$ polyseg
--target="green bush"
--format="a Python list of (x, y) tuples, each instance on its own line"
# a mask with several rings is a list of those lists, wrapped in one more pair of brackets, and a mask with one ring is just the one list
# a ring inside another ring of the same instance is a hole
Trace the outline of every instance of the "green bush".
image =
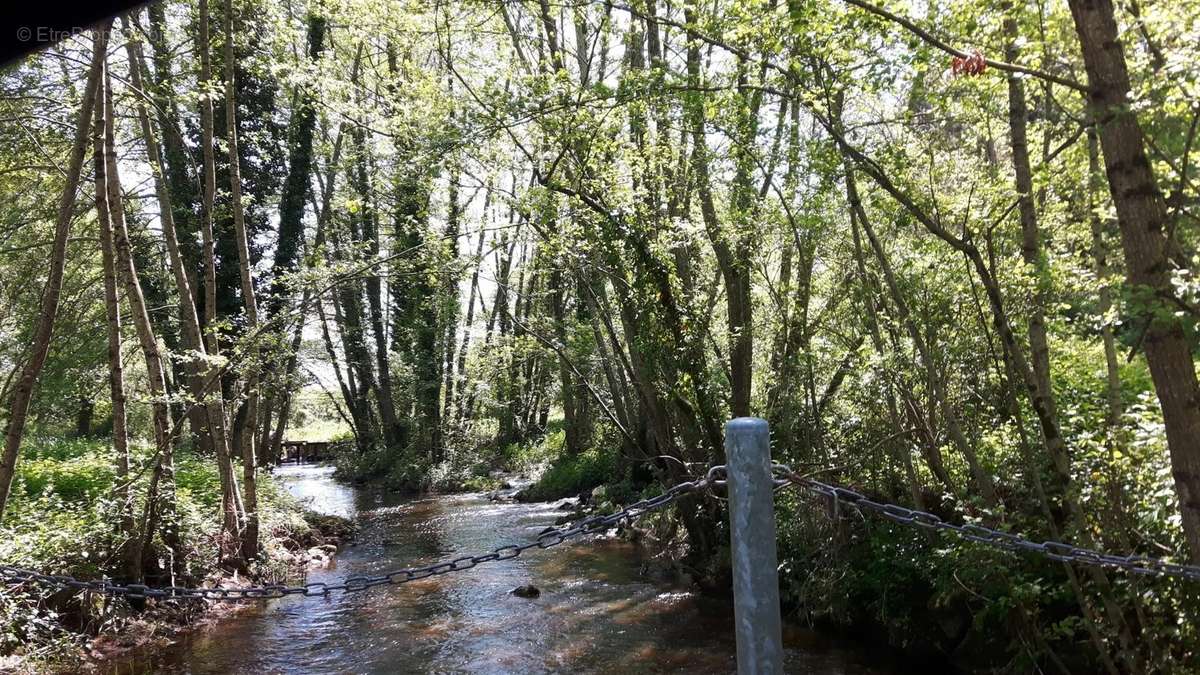
[(554, 460), (538, 481), (524, 492), (524, 498), (531, 501), (551, 500), (575, 495), (608, 482), (620, 483), (616, 452), (605, 448), (593, 448), (574, 455), (563, 455)]

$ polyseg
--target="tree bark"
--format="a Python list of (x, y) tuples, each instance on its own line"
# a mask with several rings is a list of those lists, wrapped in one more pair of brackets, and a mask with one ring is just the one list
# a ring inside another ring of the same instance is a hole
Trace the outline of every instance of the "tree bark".
[[(306, 199), (309, 193), (313, 163), (313, 141), (317, 118), (316, 108), (312, 99), (317, 94), (302, 87), (295, 92), (296, 107), (290, 122), (288, 152), (288, 171), (281, 194), (279, 210), (278, 240), (273, 262), (270, 298), (267, 303), (267, 317), (274, 317), (285, 305), (291, 293), (285, 278), (300, 269), (304, 234), (303, 220)], [(309, 60), (314, 64), (318, 62), (324, 49), (326, 22), (323, 17), (310, 15), (308, 19), (307, 42)]]
[(1092, 238), (1092, 250), (1095, 276), (1100, 286), (1098, 293), (1098, 309), (1106, 367), (1106, 423), (1110, 440), (1119, 425), (1123, 410), (1118, 356), (1112, 320), (1109, 315), (1112, 310), (1112, 292), (1108, 284), (1111, 272), (1108, 260), (1108, 247), (1105, 241), (1107, 219), (1100, 216), (1104, 186), (1104, 178), (1100, 170), (1100, 154), (1098, 137), (1094, 128), (1087, 131), (1089, 165), (1088, 174), (1088, 207)]
[[(216, 370), (207, 364), (201, 329), (194, 302), (194, 295), (188, 259), (178, 237), (175, 217), (176, 211), (163, 151), (154, 132), (146, 101), (138, 96), (138, 119), (150, 164), (156, 196), (159, 203), (159, 220), (168, 253), (168, 264), (175, 281), (178, 298), (178, 310), (184, 346), (190, 352), (184, 366), (192, 399), (188, 406), (188, 416), (194, 432), (203, 441), (201, 448), (228, 447), (225, 434), (223, 401), (218, 387), (213, 395), (206, 394), (205, 378), (218, 378)], [(135, 89), (142, 90), (141, 65), (143, 61), (140, 45), (134, 38), (125, 43), (130, 65), (130, 81)]]
[[(485, 240), (486, 228), (481, 228), (478, 236), (474, 258), (474, 265), (468, 295), (467, 311), (465, 316), (463, 336), (458, 348), (455, 367), (456, 377), (453, 412), (450, 406), (446, 406), (446, 416), (453, 415), (459, 423), (463, 422), (464, 406), (468, 382), (466, 376), (466, 362), (471, 340), (474, 320), (476, 295), (479, 291), (479, 275), (483, 260), (482, 254)], [(484, 222), (492, 222), (488, 216), (492, 192), (490, 188), (486, 191), (483, 208)]]
[(1144, 330), (1143, 346), (1163, 415), (1178, 500), (1191, 561), (1200, 563), (1200, 391), (1189, 341), (1169, 299), (1173, 296), (1165, 232), (1167, 214), (1164, 199), (1156, 183), (1146, 151), (1146, 142), (1129, 100), (1130, 79), (1111, 0), (1068, 0), (1079, 39), (1089, 83), (1088, 107), (1097, 125), (1109, 186), (1116, 210), (1126, 264), (1127, 280), (1133, 292), (1130, 308), (1136, 325)]
[[(701, 214), (726, 287), (727, 315), (730, 349), (731, 416), (736, 417), (749, 416), (752, 379), (753, 341), (753, 326), (748, 237), (741, 233), (724, 231), (719, 221), (711, 190), (702, 93), (694, 91), (687, 94), (686, 106), (693, 143), (692, 169), (700, 203)], [(737, 162), (734, 191), (739, 196), (731, 206), (735, 216), (735, 227), (749, 217), (751, 198), (747, 185), (749, 157), (744, 157)], [(689, 86), (699, 90), (701, 83), (699, 41), (689, 34), (687, 64)], [(743, 99), (738, 108), (754, 108), (741, 112), (740, 135), (752, 137), (756, 128), (757, 108)], [(742, 99), (746, 97), (745, 67), (742, 63), (739, 67), (739, 89)], [(688, 24), (694, 23), (695, 17), (689, 16)], [(694, 16), (694, 10), (689, 7), (687, 13)]]
[[(195, 307), (203, 288), (198, 275), (202, 252), (196, 240), (199, 232), (196, 211), (200, 198), (199, 179), (193, 173), (189, 155), (182, 138), (179, 110), (172, 86), (173, 77), (172, 51), (165, 41), (167, 27), (163, 3), (150, 3), (147, 8), (149, 23), (149, 42), (152, 48), (153, 84), (155, 91), (154, 110), (144, 113), (157, 119), (161, 133), (161, 152), (154, 162), (155, 177), (166, 185), (165, 192), (159, 192), (160, 210), (168, 210), (175, 248), (187, 281), (186, 285), (175, 284), (179, 293), (188, 288), (191, 318), (199, 320)], [(211, 432), (217, 427), (211, 423), (209, 406), (199, 404), (204, 400), (203, 372), (191, 363), (181, 363), (193, 400), (185, 409), (189, 424), (201, 450), (215, 455)], [(198, 330), (194, 341), (188, 337), (189, 320), (185, 313), (185, 305), (180, 301), (179, 310), (185, 348), (196, 354), (203, 352), (203, 341)], [(138, 41), (130, 40), (127, 49), (136, 50), (138, 68), (131, 70), (131, 82), (140, 91), (148, 91), (142, 83), (141, 66), (141, 47)], [(147, 107), (146, 99), (138, 96), (139, 112)]]
[[(374, 354), (377, 383), (376, 393), (384, 442), (388, 448), (397, 448), (403, 442), (403, 432), (397, 420), (393, 392), (389, 354), (383, 307), (381, 278), (373, 266), (366, 274), (365, 285), (371, 328), (374, 338)], [(380, 249), (378, 217), (373, 204), (374, 197), (367, 167), (369, 158), (365, 135), (362, 129), (352, 129), (350, 133), (355, 147), (354, 170), (350, 177), (362, 201), (361, 212), (361, 236), (366, 245), (366, 252), (373, 262), (378, 260)], [(391, 283), (400, 283), (397, 279)]]
[(102, 227), (110, 227), (120, 282), (124, 284), (125, 294), (145, 362), (151, 398), (153, 431), (156, 450), (156, 465), (151, 475), (145, 508), (143, 540), (134, 552), (140, 556), (150, 549), (153, 536), (161, 522), (163, 542), (173, 551), (181, 553), (174, 485), (174, 437), (169, 399), (170, 394), (163, 359), (140, 282), (124, 214), (123, 200), (115, 146), (114, 115), (110, 77), (106, 69), (101, 91), (104, 110), (103, 144), (98, 150), (98, 166), (102, 158), (105, 172), (97, 171), (97, 191), (103, 186), (107, 190), (106, 210), (99, 218)]
[[(1028, 322), (1028, 337), (1030, 348), (1030, 359), (1039, 396), (1044, 400), (1047, 414), (1056, 417), (1056, 403), (1051, 381), (1049, 347), (1044, 313), (1050, 281), (1048, 267), (1034, 201), (1034, 192), (1027, 137), (1027, 122), (1028, 112), (1022, 78), (1011, 72), (1007, 79), (1009, 109), (1008, 113), (1012, 162), (1022, 236), (1021, 245), (1023, 261), (1030, 269), (1034, 284)], [(1016, 62), (1020, 55), (1018, 25), (1010, 5), (1003, 23), (1006, 42), (1005, 53), (1007, 62)]]

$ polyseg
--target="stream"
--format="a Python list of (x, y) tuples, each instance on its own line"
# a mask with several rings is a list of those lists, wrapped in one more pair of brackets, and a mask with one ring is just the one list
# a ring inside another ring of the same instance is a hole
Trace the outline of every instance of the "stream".
[[(114, 665), (113, 673), (561, 673), (732, 672), (736, 669), (732, 611), (729, 601), (704, 595), (685, 587), (647, 581), (639, 573), (647, 561), (638, 547), (621, 541), (596, 540), (528, 552), (520, 558), (368, 592), (324, 598), (292, 597), (269, 601), (206, 628), (185, 632), (170, 647)], [(525, 504), (489, 501), (485, 493), (405, 498), (335, 483), (330, 467), (302, 465), (280, 467), (274, 475), (313, 510), (357, 519), (362, 527), (354, 544), (343, 547), (330, 568), (310, 571), (306, 581), (334, 583), (352, 575), (370, 575), (466, 554), (484, 553), (504, 544), (528, 541), (562, 514), (553, 503)], [(816, 631), (790, 626), (785, 628), (787, 672), (841, 675), (882, 675), (902, 672), (883, 650), (833, 639)], [(509, 594), (511, 588), (530, 583), (542, 590), (539, 599), (524, 599)]]

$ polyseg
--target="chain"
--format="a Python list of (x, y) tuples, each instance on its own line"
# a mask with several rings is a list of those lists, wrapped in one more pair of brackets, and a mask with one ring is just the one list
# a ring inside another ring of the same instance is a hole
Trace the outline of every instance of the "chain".
[[(51, 587), (133, 598), (176, 599), (202, 599), (218, 601), (236, 601), (280, 598), (289, 596), (326, 597), (335, 592), (350, 593), (387, 585), (397, 585), (454, 572), (469, 570), (481, 564), (514, 559), (530, 549), (548, 549), (585, 535), (598, 533), (669, 505), (685, 495), (728, 484), (726, 466), (720, 465), (710, 468), (704, 478), (679, 483), (657, 496), (636, 502), (608, 515), (594, 515), (562, 526), (546, 528), (531, 542), (501, 546), (481, 555), (464, 556), (420, 567), (406, 568), (371, 576), (353, 576), (333, 584), (318, 582), (296, 586), (274, 585), (229, 588), (168, 586), (154, 587), (138, 584), (115, 584), (108, 580), (83, 581), (68, 575), (47, 574), (12, 566), (0, 565), (0, 577), (8, 586), (29, 582)], [(1122, 556), (1104, 553), (1056, 541), (1037, 542), (1022, 536), (974, 524), (956, 525), (934, 514), (869, 499), (866, 495), (846, 488), (831, 485), (798, 475), (785, 465), (772, 464), (775, 489), (796, 486), (833, 500), (853, 506), (861, 512), (871, 512), (901, 524), (951, 532), (965, 539), (1005, 550), (1037, 553), (1052, 560), (1121, 569), (1140, 575), (1166, 576), (1200, 580), (1200, 566), (1178, 564), (1140, 555)]]
[(1025, 537), (975, 524), (958, 525), (948, 522), (937, 515), (892, 504), (875, 501), (858, 492), (797, 475), (784, 465), (775, 464), (774, 481), (777, 486), (789, 483), (836, 501), (850, 505), (862, 512), (869, 511), (903, 525), (913, 525), (927, 529), (951, 532), (969, 541), (981, 543), (1005, 550), (1037, 553), (1052, 560), (1119, 569), (1141, 575), (1178, 577), (1193, 580), (1200, 580), (1200, 566), (1171, 563), (1160, 559), (1137, 555), (1124, 556), (1109, 554), (1056, 541), (1036, 542)]
[[(514, 559), (530, 549), (545, 549), (560, 545), (580, 536), (602, 532), (625, 521), (629, 522), (645, 514), (665, 507), (686, 495), (704, 490), (714, 484), (707, 477), (696, 480), (681, 482), (657, 496), (636, 502), (608, 515), (593, 515), (566, 525), (544, 529), (533, 541), (522, 544), (509, 544), (480, 555), (464, 556), (421, 567), (406, 568), (371, 576), (353, 576), (333, 584), (318, 582), (297, 586), (275, 585), (230, 588), (169, 586), (165, 587), (151, 587), (140, 584), (116, 584), (106, 580), (83, 581), (68, 575), (53, 575), (0, 564), (0, 578), (8, 585), (30, 582), (55, 588), (94, 592), (104, 595), (132, 598), (176, 599), (202, 599), (218, 601), (240, 601), (281, 598), (289, 596), (326, 597), (335, 592), (350, 593), (387, 585), (398, 585), (448, 573), (471, 569), (481, 564)], [(708, 475), (712, 475), (725, 467), (714, 467)]]

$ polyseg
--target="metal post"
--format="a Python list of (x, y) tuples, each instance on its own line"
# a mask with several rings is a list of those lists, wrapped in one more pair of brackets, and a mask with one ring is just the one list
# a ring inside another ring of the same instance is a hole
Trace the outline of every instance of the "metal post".
[(779, 674), (783, 672), (781, 625), (777, 570), (777, 554), (768, 422), (759, 418), (742, 417), (726, 423), (725, 443), (729, 500), (738, 673), (742, 675)]

